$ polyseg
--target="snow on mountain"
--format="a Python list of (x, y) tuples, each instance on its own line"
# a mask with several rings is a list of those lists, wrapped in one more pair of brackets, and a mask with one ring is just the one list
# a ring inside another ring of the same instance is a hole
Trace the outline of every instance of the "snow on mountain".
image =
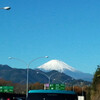
[(65, 73), (65, 74), (77, 79), (82, 79), (87, 81), (91, 81), (93, 77), (93, 75), (86, 73), (82, 73), (84, 72), (79, 71), (72, 67), (62, 61), (56, 60), (52, 60), (50, 61), (49, 61), (46, 63), (38, 67), (40, 70), (45, 71), (50, 71), (54, 70)]
[(39, 69), (43, 69), (48, 71), (55, 70), (59, 71), (60, 72), (64, 72), (65, 69), (69, 70), (73, 72), (77, 71), (74, 69), (74, 68), (63, 62), (58, 60), (52, 60), (38, 67)]

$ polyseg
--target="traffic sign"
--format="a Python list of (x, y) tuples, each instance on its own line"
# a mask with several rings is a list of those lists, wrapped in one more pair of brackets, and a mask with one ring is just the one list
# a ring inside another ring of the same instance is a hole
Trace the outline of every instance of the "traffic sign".
[(49, 89), (52, 90), (65, 90), (65, 84), (50, 84)]
[(0, 86), (0, 92), (7, 93), (13, 93), (14, 87), (12, 86)]

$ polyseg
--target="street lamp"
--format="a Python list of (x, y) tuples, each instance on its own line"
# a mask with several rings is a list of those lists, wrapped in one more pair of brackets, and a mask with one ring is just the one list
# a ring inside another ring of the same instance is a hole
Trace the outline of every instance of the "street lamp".
[[(63, 81), (59, 80), (56, 81), (60, 81), (58, 82), (63, 83)], [(55, 82), (56, 80), (57, 79), (53, 79)]]
[(55, 81), (56, 80), (62, 83), (63, 84), (65, 84), (66, 81), (68, 81), (68, 79), (64, 81), (59, 80), (55, 79), (52, 79)]
[(27, 66), (27, 76), (26, 89), (26, 100), (28, 96), (28, 86), (29, 74), (29, 67), (32, 62), (41, 58), (48, 58), (48, 56), (42, 56), (44, 57), (39, 57), (32, 60), (28, 63), (27, 63), (23, 60), (18, 58), (12, 57), (8, 57), (8, 59), (14, 59), (19, 61), (23, 63)]
[(59, 72), (56, 72), (52, 74), (49, 76), (46, 74), (41, 72), (37, 72), (38, 75), (39, 73), (47, 77), (49, 81), (49, 85), (50, 83), (50, 81), (51, 77), (57, 73)]
[(0, 9), (9, 10), (12, 8), (8, 6), (9, 7), (4, 7), (0, 8)]

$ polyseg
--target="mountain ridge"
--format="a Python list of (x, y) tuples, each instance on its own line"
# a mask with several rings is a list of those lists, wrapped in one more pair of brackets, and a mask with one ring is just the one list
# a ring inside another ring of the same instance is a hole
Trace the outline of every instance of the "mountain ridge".
[(42, 64), (44, 65), (39, 66), (38, 68), (43, 71), (49, 71), (54, 70), (65, 73), (65, 74), (70, 76), (76, 79), (82, 79), (88, 81), (92, 81), (93, 75), (88, 73), (86, 73), (79, 71), (72, 67), (62, 61), (56, 60), (52, 60), (48, 61), (49, 62)]
[[(50, 77), (50, 75), (54, 75), (50, 78), (50, 81), (52, 83), (62, 83), (59, 81), (63, 81), (67, 80), (66, 82), (70, 85), (72, 85), (74, 81), (74, 84), (81, 84), (79, 83), (83, 82), (87, 84), (89, 84), (91, 83), (83, 80), (77, 80), (72, 78), (72, 77), (54, 70), (49, 72), (44, 72), (38, 69), (34, 69), (33, 71), (33, 69), (29, 69), (29, 84), (32, 83), (40, 82), (41, 83), (48, 83), (49, 80), (48, 79), (49, 76)], [(13, 68), (7, 65), (0, 65), (0, 78), (5, 80), (8, 81), (12, 81), (14, 83), (26, 84), (27, 69), (23, 69)], [(48, 77), (47, 77), (44, 75), (40, 73), (43, 73), (47, 75)], [(37, 70), (39, 73), (39, 74), (37, 74)], [(56, 81), (53, 80), (56, 79)]]

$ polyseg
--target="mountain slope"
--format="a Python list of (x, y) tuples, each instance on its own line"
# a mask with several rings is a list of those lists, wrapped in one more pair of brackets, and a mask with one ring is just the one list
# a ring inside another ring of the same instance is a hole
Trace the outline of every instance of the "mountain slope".
[[(78, 84), (82, 82), (86, 83), (84, 84), (89, 84), (91, 83), (82, 80), (78, 80), (72, 79), (73, 78), (63, 73), (61, 73), (57, 71), (51, 70), (53, 71), (48, 72), (44, 72), (38, 69), (34, 69), (33, 71), (33, 69), (29, 69), (29, 83), (34, 83), (38, 82), (43, 83), (48, 83), (49, 81), (48, 77), (50, 77), (51, 75), (50, 82), (51, 83), (61, 83), (61, 81), (63, 82), (65, 81), (69, 83), (69, 85), (72, 85), (74, 82), (74, 84)], [(6, 65), (0, 65), (0, 78), (5, 80), (7, 81), (11, 81), (15, 83), (26, 84), (26, 78), (27, 72), (26, 74), (27, 70), (26, 69), (22, 69), (12, 68), (10, 66)], [(39, 74), (36, 73), (39, 72)]]
[(82, 79), (88, 81), (92, 81), (92, 77), (94, 77), (90, 74), (81, 72), (72, 67), (65, 63), (61, 61), (57, 60), (52, 60), (38, 67), (40, 70), (47, 71), (55, 70), (61, 72), (65, 73), (65, 74), (77, 79)]
[[(17, 83), (26, 84), (26, 80), (27, 70), (26, 69), (22, 69), (12, 68), (10, 66), (6, 65), (0, 65), (0, 78), (8, 81), (13, 81), (11, 82)], [(69, 76), (67, 75), (63, 75), (63, 73), (61, 78), (60, 75), (61, 77), (61, 73), (60, 73), (56, 71), (44, 72), (40, 70), (35, 69), (33, 70), (34, 69), (29, 69), (29, 83), (33, 83), (37, 82), (44, 83), (48, 83), (49, 80), (48, 79), (49, 76), (52, 75), (54, 76), (50, 78), (51, 82), (52, 82), (54, 78), (61, 80), (64, 79), (71, 79), (69, 80), (73, 79)], [(43, 73), (46, 75), (41, 74)], [(39, 74), (36, 73), (39, 72)]]

